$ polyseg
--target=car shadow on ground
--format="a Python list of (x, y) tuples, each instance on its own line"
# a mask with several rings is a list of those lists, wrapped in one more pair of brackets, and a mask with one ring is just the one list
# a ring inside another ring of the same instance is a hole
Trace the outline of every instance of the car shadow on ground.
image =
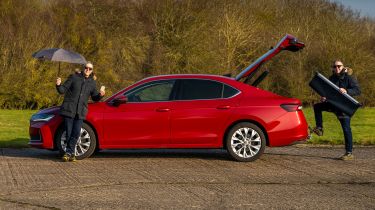
[[(100, 150), (93, 154), (90, 158), (94, 159), (139, 158), (145, 159), (160, 158), (171, 158), (182, 159), (186, 158), (191, 159), (219, 160), (228, 161), (234, 161), (227, 152), (225, 149), (125, 149), (123, 150)], [(54, 151), (42, 149), (28, 148), (0, 148), (0, 155), (4, 157), (23, 158), (31, 158), (55, 161), (60, 163), (61, 159), (61, 156), (58, 151)], [(278, 157), (293, 158), (315, 158), (331, 160), (337, 160), (339, 157), (334, 157), (320, 154), (320, 155), (297, 153), (292, 154), (291, 152), (285, 151), (285, 153), (279, 150), (275, 151), (266, 149), (265, 153), (259, 158), (274, 158)]]
[(93, 158), (187, 158), (206, 159), (227, 160), (231, 161), (232, 160), (228, 154), (226, 150), (220, 149), (135, 149), (131, 150), (102, 150), (90, 157)]
[[(136, 149), (131, 150), (127, 149), (128, 150), (101, 150), (93, 154), (89, 159), (99, 159), (128, 158), (177, 158), (181, 159), (186, 158), (192, 159), (219, 160), (223, 160), (232, 161), (232, 160), (225, 150), (219, 149)], [(0, 148), (0, 152), (1, 156), (5, 157), (18, 158), (31, 158), (47, 160), (61, 162), (61, 156), (58, 151), (54, 151), (41, 149), (29, 148), (23, 148), (19, 149), (15, 148)]]

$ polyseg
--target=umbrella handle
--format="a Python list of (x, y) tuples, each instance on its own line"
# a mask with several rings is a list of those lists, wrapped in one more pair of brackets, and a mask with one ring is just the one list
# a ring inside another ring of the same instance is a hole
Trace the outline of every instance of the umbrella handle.
[(60, 75), (60, 63), (62, 62), (59, 62), (59, 67), (57, 75), (58, 78)]

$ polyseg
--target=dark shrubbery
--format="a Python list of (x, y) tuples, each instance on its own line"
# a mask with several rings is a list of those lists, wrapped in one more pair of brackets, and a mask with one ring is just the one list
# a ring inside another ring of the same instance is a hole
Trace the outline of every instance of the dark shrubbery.
[[(265, 52), (287, 33), (293, 34), (306, 44), (306, 48), (300, 53), (284, 52), (263, 67), (270, 70), (270, 76), (260, 84), (262, 88), (287, 96), (300, 98), (305, 104), (310, 104), (318, 99), (317, 95), (309, 88), (308, 83), (314, 72), (319, 71), (329, 77), (331, 61), (338, 58), (352, 68), (361, 85), (363, 94), (358, 98), (365, 106), (375, 106), (375, 86), (374, 80), (375, 64), (375, 24), (373, 20), (362, 18), (357, 14), (339, 5), (321, 0), (316, 1), (302, 0), (254, 0), (250, 1), (236, 0), (182, 0), (123, 1), (103, 0), (58, 0), (54, 1), (36, 0), (31, 1), (15, 0), (2, 0), (0, 4), (0, 108), (40, 108), (59, 104), (63, 98), (56, 93), (54, 86), (58, 67), (57, 63), (37, 61), (31, 57), (32, 53), (42, 48), (61, 47), (78, 52), (94, 63), (94, 70), (98, 77), (98, 85), (107, 85), (107, 95), (116, 92), (121, 88), (147, 76), (163, 74), (182, 73), (236, 74), (254, 60)], [(63, 79), (80, 66), (70, 64), (61, 64)]]

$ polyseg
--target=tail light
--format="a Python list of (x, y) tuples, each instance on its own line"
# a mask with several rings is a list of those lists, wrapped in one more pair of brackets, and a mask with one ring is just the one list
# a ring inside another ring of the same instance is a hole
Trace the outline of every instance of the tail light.
[(288, 112), (291, 112), (298, 111), (302, 110), (302, 106), (298, 104), (282, 104), (280, 105), (281, 107), (282, 108)]

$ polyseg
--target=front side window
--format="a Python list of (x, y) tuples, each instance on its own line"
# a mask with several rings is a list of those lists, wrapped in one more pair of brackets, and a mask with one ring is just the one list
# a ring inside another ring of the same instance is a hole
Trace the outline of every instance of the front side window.
[(166, 81), (162, 82), (154, 82), (147, 84), (146, 84), (127, 94), (126, 95), (128, 99), (128, 102), (141, 102), (162, 101), (166, 101), (170, 100), (170, 96), (173, 88), (174, 82), (175, 81)]

